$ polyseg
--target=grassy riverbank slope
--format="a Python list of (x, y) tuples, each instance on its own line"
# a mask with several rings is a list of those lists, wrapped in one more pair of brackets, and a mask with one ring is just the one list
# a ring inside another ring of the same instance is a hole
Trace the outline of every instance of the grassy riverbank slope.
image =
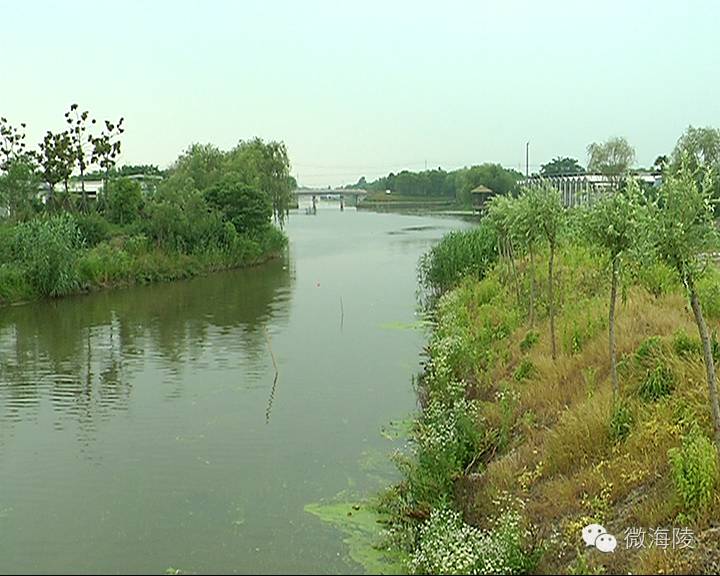
[[(408, 552), (408, 568), (419, 573), (715, 573), (720, 567), (720, 494), (701, 344), (686, 295), (670, 270), (660, 263), (644, 263), (628, 281), (618, 304), (616, 329), (619, 364), (620, 402), (613, 404), (608, 355), (608, 299), (610, 283), (606, 260), (588, 248), (566, 246), (556, 257), (558, 358), (553, 362), (544, 294), (548, 254), (536, 256), (536, 326), (529, 326), (526, 297), (519, 299), (514, 277), (521, 278), (520, 293), (529, 294), (528, 259), (518, 261), (517, 277), (506, 264), (490, 265), (484, 279), (467, 278), (439, 300), (424, 374), (418, 388), (423, 409), (411, 435), (410, 452), (398, 457), (405, 480), (385, 496), (384, 506), (395, 518), (389, 533), (394, 545)], [(701, 299), (711, 332), (720, 328), (720, 275), (713, 270), (700, 284)], [(585, 547), (580, 530), (589, 523), (600, 523), (619, 541), (614, 554)], [(692, 549), (673, 544), (673, 529), (688, 529), (694, 536)], [(644, 530), (644, 546), (626, 548), (626, 529)], [(669, 536), (668, 546), (655, 539), (664, 529)]]

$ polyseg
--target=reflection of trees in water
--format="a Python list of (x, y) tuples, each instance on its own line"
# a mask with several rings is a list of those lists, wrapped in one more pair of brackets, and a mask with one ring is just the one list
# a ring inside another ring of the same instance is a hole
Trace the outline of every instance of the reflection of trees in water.
[(84, 426), (94, 427), (94, 421), (108, 416), (112, 410), (125, 408), (131, 392), (132, 372), (141, 368), (144, 358), (155, 358), (169, 373), (177, 372), (188, 362), (197, 362), (209, 345), (221, 340), (224, 350), (240, 351), (249, 362), (266, 362), (263, 328), (270, 319), (283, 320), (289, 315), (291, 276), (287, 260), (278, 260), (256, 268), (215, 274), (189, 281), (107, 292), (4, 309), (0, 321), (0, 390), (1, 420), (14, 421), (37, 413), (42, 398), (49, 398), (54, 409), (63, 415), (70, 414)]

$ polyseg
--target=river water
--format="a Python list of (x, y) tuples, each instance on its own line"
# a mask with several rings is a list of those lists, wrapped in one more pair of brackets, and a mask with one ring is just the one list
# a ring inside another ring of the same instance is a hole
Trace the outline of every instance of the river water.
[(287, 257), (252, 269), (220, 273), (188, 281), (127, 289), (0, 309), (0, 573), (162, 573), (172, 567), (190, 573), (358, 573), (363, 569), (348, 559), (341, 533), (303, 510), (308, 503), (330, 500), (338, 494), (371, 494), (394, 477), (386, 456), (395, 446), (380, 433), (390, 421), (408, 416), (417, 406), (410, 377), (417, 372), (425, 333), (416, 327), (416, 267), (419, 256), (447, 231), (469, 226), (458, 219), (363, 212), (329, 203), (320, 205), (317, 215), (291, 214), (287, 229), (291, 244)]

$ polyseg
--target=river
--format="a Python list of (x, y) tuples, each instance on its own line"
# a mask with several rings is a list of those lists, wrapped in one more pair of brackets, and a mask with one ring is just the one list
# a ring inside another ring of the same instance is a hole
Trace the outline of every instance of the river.
[(380, 432), (391, 421), (406, 417), (417, 407), (410, 377), (419, 370), (420, 352), (427, 334), (416, 326), (416, 267), (419, 256), (447, 231), (470, 225), (453, 218), (364, 212), (321, 203), (317, 215), (291, 214), (287, 227), (291, 245), (286, 257), (252, 269), (218, 273), (188, 281), (105, 292), (0, 309), (0, 573), (163, 573), (172, 567), (190, 573), (359, 573), (363, 568), (348, 559), (341, 533), (303, 510), (307, 503), (331, 500), (336, 494), (370, 494), (395, 477), (386, 455), (395, 447)]

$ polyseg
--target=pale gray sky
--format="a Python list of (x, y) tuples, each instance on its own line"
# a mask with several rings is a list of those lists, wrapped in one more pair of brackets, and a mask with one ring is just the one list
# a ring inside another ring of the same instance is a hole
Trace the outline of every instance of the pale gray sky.
[(639, 165), (651, 164), (657, 155), (669, 152), (687, 124), (720, 126), (720, 47), (715, 30), (720, 19), (720, 1), (531, 1), (509, 0), (476, 2), (310, 1), (80, 1), (0, 0), (3, 54), (0, 70), (0, 115), (29, 124), (29, 138), (38, 141), (45, 130), (62, 128), (63, 113), (73, 101), (104, 118), (126, 117), (122, 163), (168, 164), (192, 142), (211, 142), (225, 148), (252, 136), (286, 141), (295, 173), (304, 185), (336, 185), (399, 170), (441, 166), (446, 169), (488, 161), (524, 169), (525, 141), (530, 141), (532, 168), (558, 155), (575, 156), (585, 163), (587, 143), (620, 135), (636, 147)]

